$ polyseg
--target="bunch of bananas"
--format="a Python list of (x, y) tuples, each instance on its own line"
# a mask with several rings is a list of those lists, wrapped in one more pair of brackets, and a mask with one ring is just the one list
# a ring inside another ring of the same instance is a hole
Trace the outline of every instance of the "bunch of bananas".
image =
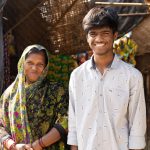
[(115, 53), (120, 56), (120, 58), (124, 61), (133, 65), (134, 67), (136, 64), (135, 56), (137, 52), (137, 44), (130, 38), (125, 36), (125, 37), (120, 38), (117, 43), (116, 41), (114, 44), (114, 53)]

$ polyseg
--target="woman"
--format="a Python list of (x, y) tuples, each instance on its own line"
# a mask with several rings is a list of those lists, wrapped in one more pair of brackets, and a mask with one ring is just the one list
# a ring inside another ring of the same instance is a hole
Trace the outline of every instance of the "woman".
[(65, 141), (66, 144), (66, 139), (67, 131), (66, 133), (67, 119), (66, 115), (68, 103), (68, 95), (63, 88), (60, 83), (49, 82), (47, 77), (48, 69), (48, 55), (47, 51), (43, 46), (39, 45), (31, 45), (26, 48), (23, 53), (18, 63), (18, 74), (15, 80), (8, 88), (4, 93), (1, 98), (0, 103), (0, 140), (2, 148), (10, 150), (43, 150), (41, 149), (50, 150), (66, 150), (67, 146), (60, 141)]

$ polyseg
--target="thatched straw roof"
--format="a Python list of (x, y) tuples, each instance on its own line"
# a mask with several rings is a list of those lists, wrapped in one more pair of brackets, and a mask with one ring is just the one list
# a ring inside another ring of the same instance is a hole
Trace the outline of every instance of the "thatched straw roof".
[[(86, 0), (49, 0), (42, 0), (44, 1), (36, 0), (33, 1), (29, 0), (24, 1), (16, 0), (11, 1), (7, 1), (4, 12), (4, 17), (9, 19), (4, 21), (4, 28), (5, 34), (12, 32), (15, 37), (16, 44), (16, 48), (21, 52), (26, 46), (30, 44), (37, 43), (44, 45), (46, 47), (53, 53), (58, 50), (62, 53), (74, 53), (78, 51), (82, 51), (87, 50), (87, 46), (83, 40), (82, 42), (81, 37), (83, 33), (81, 25), (81, 22), (85, 13), (89, 8)], [(85, 38), (82, 39), (85, 40)]]
[[(27, 45), (40, 42), (38, 43), (44, 44), (43, 41), (44, 41), (45, 33), (47, 33), (47, 25), (45, 21), (42, 18), (40, 14), (40, 9), (39, 11), (38, 7), (40, 4), (40, 0), (28, 0), (24, 1), (16, 0), (11, 1), (8, 0), (5, 7), (3, 12), (3, 16), (9, 20), (4, 19), (4, 31), (5, 35), (10, 32), (12, 32), (15, 38), (15, 45), (18, 52), (22, 51)], [(42, 36), (43, 34), (43, 38)]]
[[(15, 38), (15, 45), (19, 55), (26, 46), (35, 43), (41, 44), (48, 48), (51, 53), (55, 53), (56, 49), (60, 51), (60, 53), (71, 54), (83, 51), (88, 50), (88, 46), (81, 25), (82, 20), (86, 12), (90, 9), (91, 5), (88, 0), (31, 0), (22, 1), (20, 0), (8, 0), (4, 10), (4, 16), (9, 20), (4, 20), (4, 31), (6, 36), (11, 31)], [(135, 21), (134, 22), (138, 23), (134, 16)], [(124, 24), (125, 28), (127, 26)]]

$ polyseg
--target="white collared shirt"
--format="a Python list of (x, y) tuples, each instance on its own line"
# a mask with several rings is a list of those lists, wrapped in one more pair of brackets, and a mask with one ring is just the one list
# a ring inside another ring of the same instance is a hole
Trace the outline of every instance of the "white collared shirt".
[(110, 67), (105, 70), (103, 75), (99, 72), (97, 68), (93, 65), (93, 58), (87, 61), (79, 67), (74, 70), (71, 75), (69, 86), (69, 94), (70, 98), (69, 103), (69, 122), (68, 145), (77, 145), (79, 150), (122, 150), (137, 149), (141, 149), (145, 147), (146, 118), (145, 100), (144, 96), (143, 83), (143, 79), (141, 73), (135, 68), (119, 59), (116, 55)]

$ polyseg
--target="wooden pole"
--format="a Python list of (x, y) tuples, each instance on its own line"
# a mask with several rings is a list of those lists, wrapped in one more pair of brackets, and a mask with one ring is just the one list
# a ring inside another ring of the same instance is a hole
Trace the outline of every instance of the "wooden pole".
[(142, 16), (146, 15), (150, 15), (150, 13), (131, 13), (127, 14), (118, 14), (118, 16), (124, 16), (122, 17), (127, 16), (140, 16), (144, 15)]
[(100, 5), (105, 5), (118, 6), (150, 6), (150, 3), (125, 3), (111, 2), (95, 2), (95, 4)]

